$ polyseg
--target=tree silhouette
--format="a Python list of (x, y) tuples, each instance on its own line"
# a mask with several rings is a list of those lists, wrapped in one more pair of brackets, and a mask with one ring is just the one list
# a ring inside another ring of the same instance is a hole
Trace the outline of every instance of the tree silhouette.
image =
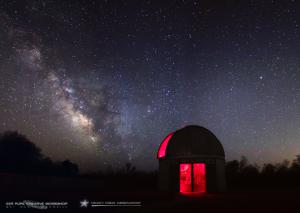
[(282, 188), (286, 187), (293, 188), (300, 188), (299, 180), (300, 178), (300, 155), (297, 155), (291, 165), (288, 160), (284, 160), (284, 161), (275, 165), (270, 163), (264, 164), (261, 171), (258, 166), (254, 164), (250, 164), (245, 156), (242, 156), (240, 161), (236, 160), (226, 162), (226, 172), (227, 182), (229, 187), (234, 189), (245, 188), (253, 189), (254, 188)]
[(50, 175), (74, 175), (78, 174), (78, 166), (68, 160), (61, 162), (53, 162), (50, 158), (46, 158), (41, 152), (41, 149), (25, 137), (25, 136), (14, 131), (8, 131), (0, 134), (0, 172), (15, 173), (37, 174)]
[(273, 165), (269, 163), (268, 164), (264, 164), (264, 165), (261, 172), (263, 174), (261, 175), (270, 176), (274, 176), (274, 175), (276, 171), (276, 167)]
[(43, 158), (41, 151), (36, 145), (31, 142), (24, 136), (16, 132), (4, 132), (0, 137), (0, 171), (13, 172), (19, 171), (18, 172), (32, 171)]
[(129, 162), (125, 164), (125, 172), (128, 173), (134, 173), (135, 171), (135, 166), (134, 166), (130, 163)]

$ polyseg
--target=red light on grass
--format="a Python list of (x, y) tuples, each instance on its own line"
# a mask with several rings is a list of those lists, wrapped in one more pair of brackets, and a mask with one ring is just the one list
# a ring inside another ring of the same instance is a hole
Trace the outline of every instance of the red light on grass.
[(163, 141), (160, 146), (158, 152), (158, 156), (156, 157), (160, 158), (165, 157), (166, 153), (167, 146), (169, 141), (173, 135), (173, 133), (172, 133), (168, 135)]

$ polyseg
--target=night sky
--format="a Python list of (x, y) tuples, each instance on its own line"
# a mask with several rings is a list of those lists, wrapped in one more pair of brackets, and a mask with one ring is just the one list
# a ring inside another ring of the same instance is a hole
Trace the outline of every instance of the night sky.
[(290, 1), (195, 1), (128, 1), (124, 0), (106, 1), (0, 0), (0, 132), (16, 130), (25, 135), (39, 147), (45, 155), (55, 160), (69, 159), (80, 166), (81, 172), (109, 168), (121, 168), (129, 161), (139, 169), (152, 170), (157, 168), (156, 151), (163, 138), (169, 133), (188, 124), (196, 124), (208, 128), (217, 136), (224, 146), (227, 160), (237, 159), (244, 154), (252, 163), (280, 162), (284, 159), (293, 159), (300, 151), (300, 2)]

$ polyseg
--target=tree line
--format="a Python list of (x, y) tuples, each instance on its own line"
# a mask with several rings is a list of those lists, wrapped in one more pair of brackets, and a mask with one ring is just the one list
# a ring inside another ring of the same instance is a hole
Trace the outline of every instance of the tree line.
[(280, 163), (275, 164), (267, 163), (260, 167), (255, 164), (250, 164), (245, 156), (242, 156), (240, 160), (236, 160), (228, 161), (225, 168), (228, 187), (230, 189), (237, 189), (242, 188), (255, 189), (259, 188), (263, 189), (270, 188), (289, 188), (300, 189), (300, 155), (297, 155), (294, 160), (291, 161), (285, 160)]
[[(52, 161), (50, 158), (43, 155), (40, 149), (23, 135), (13, 131), (8, 131), (0, 134), (0, 173), (11, 173), (20, 174), (43, 175), (66, 176), (78, 176), (79, 172), (78, 165), (68, 160), (60, 161)], [(267, 163), (260, 167), (256, 164), (250, 164), (246, 157), (242, 156), (240, 160), (234, 160), (226, 162), (225, 168), (226, 174), (226, 180), (229, 190), (249, 189), (288, 188), (300, 189), (300, 154), (298, 154), (293, 161), (284, 160), (283, 162), (275, 164)], [(135, 183), (144, 181), (153, 183), (149, 185), (154, 186), (157, 178), (157, 171), (151, 172), (147, 172), (137, 171), (133, 165), (129, 163), (126, 163), (124, 168), (118, 171), (108, 170), (111, 172), (100, 171), (93, 173), (79, 175), (86, 178), (115, 179), (121, 179), (125, 181), (134, 179)], [(142, 183), (136, 185), (144, 185)]]

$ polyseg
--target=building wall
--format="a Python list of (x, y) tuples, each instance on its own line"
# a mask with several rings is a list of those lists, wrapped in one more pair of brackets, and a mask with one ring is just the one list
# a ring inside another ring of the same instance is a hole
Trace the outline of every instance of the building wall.
[(159, 185), (159, 189), (160, 191), (169, 192), (179, 192), (179, 164), (177, 160), (168, 159), (164, 159), (159, 161), (159, 179), (158, 181)]
[(217, 159), (216, 162), (216, 169), (217, 185), (218, 191), (226, 191), (226, 184), (225, 167), (225, 160), (223, 159)]
[(170, 168), (169, 163), (168, 164), (167, 160), (160, 160), (159, 165), (159, 173), (158, 180), (159, 190), (162, 191), (167, 191), (169, 190), (169, 186), (170, 172), (169, 173)]

